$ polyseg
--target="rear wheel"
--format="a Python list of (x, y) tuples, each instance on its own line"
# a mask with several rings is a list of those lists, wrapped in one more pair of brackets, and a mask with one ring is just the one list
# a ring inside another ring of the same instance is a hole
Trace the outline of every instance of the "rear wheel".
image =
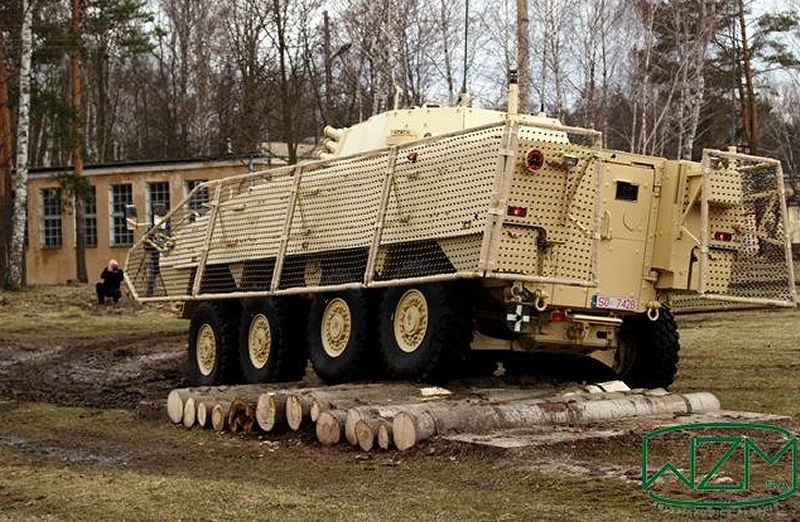
[(299, 330), (294, 323), (300, 314), (292, 307), (290, 302), (277, 298), (252, 299), (244, 305), (239, 328), (239, 364), (244, 381), (252, 383), (296, 380), (302, 378), (306, 361), (304, 337), (298, 334)]
[(195, 385), (205, 386), (222, 384), (231, 378), (232, 374), (231, 370), (235, 367), (232, 363), (232, 355), (236, 345), (236, 334), (232, 324), (232, 319), (226, 307), (220, 303), (203, 303), (196, 308), (192, 315), (189, 331), (188, 352), (189, 376), (191, 382)]
[(369, 333), (370, 324), (366, 296), (362, 291), (349, 291), (329, 294), (318, 294), (313, 300), (309, 317), (308, 341), (309, 347), (309, 356), (316, 373), (325, 383), (337, 383), (350, 381), (363, 376), (368, 366)]
[(668, 307), (661, 307), (659, 311), (659, 318), (652, 322), (644, 313), (625, 318), (619, 330), (619, 346), (616, 353), (614, 367), (614, 373), (631, 388), (667, 388), (674, 382), (679, 358), (679, 337), (677, 325), (671, 312)]
[(386, 372), (391, 378), (427, 381), (441, 381), (457, 374), (463, 369), (472, 339), (472, 316), (469, 296), (461, 284), (451, 283), (392, 288), (384, 293), (379, 319), (381, 356)]

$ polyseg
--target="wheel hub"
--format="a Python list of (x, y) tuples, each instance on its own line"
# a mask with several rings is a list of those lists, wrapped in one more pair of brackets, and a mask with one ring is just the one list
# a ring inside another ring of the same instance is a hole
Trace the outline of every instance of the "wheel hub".
[(321, 338), (324, 351), (331, 357), (339, 357), (345, 350), (350, 338), (352, 319), (349, 307), (343, 299), (339, 298), (335, 298), (328, 303), (323, 314), (321, 328)]
[(261, 369), (266, 365), (269, 358), (271, 347), (271, 329), (268, 319), (262, 314), (257, 314), (253, 319), (250, 325), (248, 340), (248, 349), (251, 364), (257, 369)]
[(212, 327), (207, 324), (203, 324), (199, 330), (196, 345), (196, 358), (198, 368), (202, 375), (208, 376), (213, 372), (216, 360), (216, 338)]
[(400, 349), (407, 353), (412, 353), (420, 347), (427, 331), (429, 315), (427, 301), (425, 297), (420, 291), (413, 289), (403, 293), (397, 305), (394, 318), (394, 329), (395, 339)]

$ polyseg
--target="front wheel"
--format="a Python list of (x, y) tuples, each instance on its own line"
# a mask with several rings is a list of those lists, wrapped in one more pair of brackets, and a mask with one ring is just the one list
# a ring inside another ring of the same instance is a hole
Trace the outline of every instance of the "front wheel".
[(469, 351), (473, 332), (471, 299), (467, 287), (459, 283), (442, 283), (416, 286), (391, 288), (384, 293), (379, 318), (381, 356), (386, 373), (392, 378), (425, 381), (442, 381), (462, 371)]
[(619, 346), (615, 355), (614, 373), (631, 388), (667, 388), (673, 384), (679, 359), (679, 337), (677, 325), (673, 315), (668, 307), (661, 307), (657, 321), (652, 321), (644, 314), (626, 317), (619, 330)]

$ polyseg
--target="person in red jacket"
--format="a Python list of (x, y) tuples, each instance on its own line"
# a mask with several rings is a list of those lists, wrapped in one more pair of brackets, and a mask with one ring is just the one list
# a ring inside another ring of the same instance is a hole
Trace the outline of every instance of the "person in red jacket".
[(105, 304), (105, 298), (111, 298), (116, 304), (121, 297), (121, 292), (120, 287), (124, 278), (123, 271), (120, 267), (118, 261), (114, 259), (110, 259), (100, 276), (103, 281), (96, 284), (96, 290), (99, 304)]

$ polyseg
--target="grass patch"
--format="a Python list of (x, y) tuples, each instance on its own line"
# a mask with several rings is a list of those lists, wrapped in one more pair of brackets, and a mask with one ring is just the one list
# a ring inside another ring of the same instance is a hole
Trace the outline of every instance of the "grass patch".
[[(394, 456), (393, 466), (387, 453), (361, 460), (351, 450), (323, 449), (298, 444), (289, 438), (276, 445), (224, 437), (205, 431), (186, 431), (163, 424), (140, 422), (127, 412), (90, 410), (37, 404), (7, 404), (1, 407), (5, 421), (0, 433), (9, 432), (42, 446), (12, 447), (0, 443), (0, 509), (9, 520), (48, 518), (92, 521), (109, 518), (129, 520), (246, 520), (371, 521), (432, 520), (509, 521), (585, 519), (596, 514), (596, 506), (602, 502), (603, 521), (671, 520), (651, 506), (635, 484), (541, 473), (507, 466), (495, 458), (472, 454), (427, 456), (422, 452)], [(74, 455), (96, 455), (99, 463), (106, 457), (115, 455), (124, 461), (110, 466), (74, 462)], [(66, 446), (64, 457), (51, 449), (60, 441)], [(50, 429), (41, 428), (45, 418)]]
[(137, 333), (178, 333), (186, 331), (187, 322), (181, 319), (166, 305), (140, 307), (125, 297), (118, 307), (96, 305), (93, 286), (88, 285), (68, 286), (31, 286), (17, 292), (0, 292), (0, 311), (4, 318), (0, 325), (0, 338), (17, 342), (51, 340), (62, 340), (112, 335), (127, 335)]
[(756, 311), (684, 316), (679, 319), (682, 345), (678, 376), (673, 390), (679, 392), (702, 390), (713, 392), (718, 396), (724, 408), (787, 415), (800, 419), (800, 381), (797, 377), (800, 373), (800, 311)]

